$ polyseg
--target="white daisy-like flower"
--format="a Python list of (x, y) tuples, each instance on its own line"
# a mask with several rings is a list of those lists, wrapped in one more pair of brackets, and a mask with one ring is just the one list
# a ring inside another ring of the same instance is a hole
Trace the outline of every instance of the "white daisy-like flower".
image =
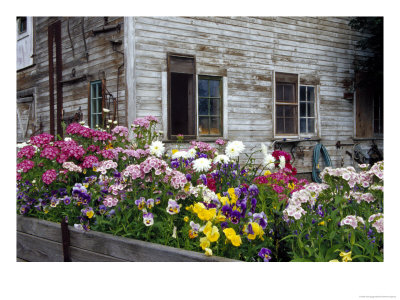
[(239, 156), (241, 152), (243, 152), (245, 148), (243, 142), (239, 141), (230, 141), (232, 142), (228, 142), (228, 143), (225, 150), (226, 155), (230, 158), (235, 158)]
[(280, 163), (279, 164), (280, 169), (283, 169), (284, 168), (286, 163), (285, 161), (285, 157), (283, 156), (279, 156)]
[(103, 112), (105, 113), (109, 113), (111, 111), (109, 109), (103, 108)]
[(196, 156), (196, 151), (197, 153), (196, 149), (193, 148), (189, 149), (186, 153), (186, 157), (184, 158), (188, 159), (193, 158)]
[(207, 172), (211, 167), (211, 162), (209, 159), (203, 158), (199, 158), (193, 161), (193, 169), (197, 172)]
[(228, 156), (226, 155), (220, 154), (222, 155), (217, 155), (214, 159), (214, 163), (225, 163), (225, 164), (229, 163), (230, 160)]
[(173, 154), (172, 155), (172, 159), (174, 159), (185, 158), (186, 156), (186, 151), (178, 151)]
[(161, 157), (163, 154), (165, 150), (164, 144), (160, 141), (153, 141), (149, 148), (150, 150), (150, 154), (157, 156), (157, 157)]
[(273, 170), (275, 167), (275, 159), (271, 154), (267, 154), (264, 158), (264, 165), (268, 168), (266, 169)]

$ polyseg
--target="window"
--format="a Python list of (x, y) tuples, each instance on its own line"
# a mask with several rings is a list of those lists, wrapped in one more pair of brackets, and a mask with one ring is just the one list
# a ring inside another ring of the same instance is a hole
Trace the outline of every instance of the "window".
[(317, 106), (316, 87), (309, 85), (299, 85), (299, 78), (298, 74), (282, 73), (275, 72), (275, 136), (311, 136), (317, 134), (316, 126), (317, 124), (316, 108)]
[(27, 31), (27, 17), (19, 17), (17, 18), (18, 26), (18, 33), (21, 34)]
[(17, 51), (17, 70), (23, 69), (34, 64), (34, 37), (33, 30), (34, 26), (33, 17), (17, 17), (16, 22), (16, 29)]
[(383, 134), (384, 115), (383, 114), (383, 91), (382, 86), (377, 85), (375, 86), (367, 85), (363, 83), (367, 75), (359, 72), (356, 76), (356, 93), (354, 109), (355, 113), (355, 138), (381, 138)]
[(198, 122), (199, 126), (198, 130), (199, 136), (222, 136), (222, 77), (199, 76), (198, 81)]
[(275, 133), (279, 135), (297, 135), (298, 113), (297, 89), (298, 83), (298, 76), (294, 74), (280, 73), (276, 73), (275, 75), (276, 91), (275, 106), (276, 104), (275, 111), (276, 120), (275, 125)]
[(311, 134), (315, 133), (315, 88), (312, 86), (300, 86), (300, 133)]
[(100, 126), (102, 125), (103, 101), (104, 97), (103, 96), (103, 86), (102, 81), (98, 80), (99, 81), (94, 81), (90, 83), (89, 111), (90, 121), (89, 119), (90, 127), (95, 129), (96, 125)]
[(185, 138), (192, 139), (196, 137), (196, 119), (195, 92), (195, 61), (194, 56), (186, 56), (182, 55), (168, 54), (168, 83), (169, 87), (168, 98), (168, 139), (176, 139), (177, 134), (183, 134)]

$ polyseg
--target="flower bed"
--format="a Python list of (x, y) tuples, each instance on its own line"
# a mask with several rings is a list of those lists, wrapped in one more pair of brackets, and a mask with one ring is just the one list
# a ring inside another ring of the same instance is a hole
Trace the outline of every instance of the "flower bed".
[[(243, 142), (218, 140), (214, 145), (192, 140), (188, 149), (174, 149), (170, 152), (166, 151), (164, 144), (157, 139), (162, 135), (155, 131), (158, 121), (152, 116), (135, 120), (131, 127), (132, 134), (127, 127), (117, 126), (106, 131), (91, 129), (75, 122), (66, 128), (67, 139), (59, 140), (48, 134), (42, 134), (31, 138), (29, 143), (22, 146), (18, 153), (17, 176), (17, 205), (19, 214), (58, 223), (64, 219), (73, 227), (72, 234), (82, 232), (83, 236), (108, 234), (110, 240), (127, 238), (175, 247), (175, 251), (189, 250), (194, 260), (194, 251), (203, 258), (220, 257), (248, 261), (383, 261), (383, 161), (371, 167), (363, 165), (360, 173), (350, 167), (343, 169), (326, 169), (321, 173), (323, 184), (310, 183), (296, 178), (296, 169), (290, 164), (291, 158), (288, 153), (281, 151), (270, 151), (263, 144), (257, 152), (263, 152), (264, 160), (263, 165), (256, 165), (252, 153), (246, 153)], [(18, 236), (25, 237), (30, 232), (21, 232)], [(81, 247), (76, 243), (72, 249)]]

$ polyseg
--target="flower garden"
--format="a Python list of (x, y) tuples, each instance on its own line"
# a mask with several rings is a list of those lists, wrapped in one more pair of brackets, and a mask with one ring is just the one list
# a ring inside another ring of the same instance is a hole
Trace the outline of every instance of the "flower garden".
[(214, 255), (245, 261), (283, 262), (288, 261), (342, 262), (357, 261), (383, 261), (383, 161), (372, 165), (360, 165), (359, 173), (352, 167), (335, 169), (327, 168), (321, 172), (322, 184), (296, 179), (296, 170), (291, 164), (291, 156), (284, 151), (270, 150), (262, 144), (258, 151), (263, 153), (264, 159), (261, 165), (255, 164), (254, 153), (248, 153), (242, 141), (217, 140), (214, 146), (204, 142), (192, 141), (187, 149), (183, 149), (182, 137), (178, 137), (178, 146), (170, 152), (160, 140), (161, 134), (155, 130), (159, 120), (151, 116), (135, 119), (130, 129), (120, 126), (106, 130), (94, 130), (76, 122), (65, 128), (65, 139), (59, 139), (46, 133), (31, 137), (29, 142), (19, 146), (17, 157), (17, 213), (54, 222), (65, 220), (76, 228), (85, 231), (92, 230), (203, 253), (208, 256)]

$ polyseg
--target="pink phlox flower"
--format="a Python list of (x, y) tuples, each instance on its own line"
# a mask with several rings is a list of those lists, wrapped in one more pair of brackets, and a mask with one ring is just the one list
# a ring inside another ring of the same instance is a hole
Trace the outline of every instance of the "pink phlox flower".
[(24, 147), (18, 152), (17, 156), (18, 158), (22, 158), (24, 157), (28, 159), (30, 159), (34, 156), (36, 151), (35, 147), (34, 147), (30, 145)]
[(50, 184), (56, 179), (57, 175), (57, 174), (56, 170), (52, 169), (50, 169), (43, 173), (42, 177), (42, 181), (47, 184), (49, 185)]

